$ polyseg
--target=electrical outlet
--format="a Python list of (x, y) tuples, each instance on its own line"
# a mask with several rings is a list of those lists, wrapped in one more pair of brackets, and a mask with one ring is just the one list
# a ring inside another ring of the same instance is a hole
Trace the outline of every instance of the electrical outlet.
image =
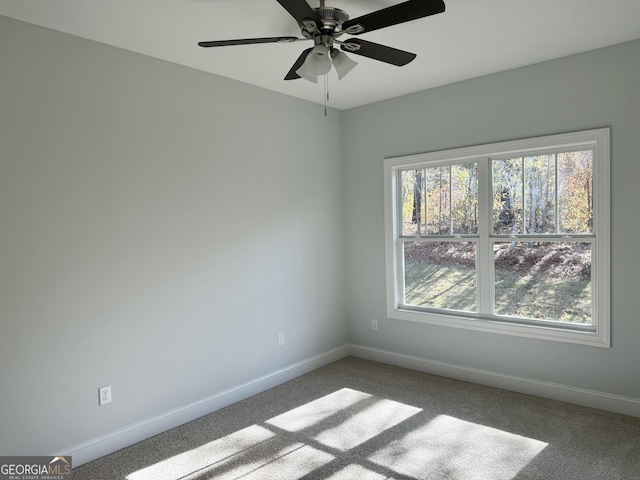
[(105, 385), (107, 386), (99, 387), (99, 406), (105, 405), (106, 404), (111, 403), (112, 399), (111, 385)]
[(283, 346), (285, 343), (284, 333), (279, 333), (278, 336), (278, 346)]
[(372, 330), (378, 330), (378, 320), (376, 319), (372, 319), (371, 322), (371, 326)]

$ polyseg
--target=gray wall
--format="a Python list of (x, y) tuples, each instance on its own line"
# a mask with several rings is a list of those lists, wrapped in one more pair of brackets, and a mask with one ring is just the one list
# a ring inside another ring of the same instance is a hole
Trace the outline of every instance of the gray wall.
[[(48, 454), (197, 401), (347, 342), (344, 294), (344, 248), (339, 144), (310, 149), (318, 137), (337, 138), (340, 134), (340, 113), (332, 110), (325, 119), (322, 107), (211, 75), (0, 17), (0, 454)], [(98, 407), (97, 387), (112, 384), (114, 402), (107, 407)], [(286, 346), (277, 347), (277, 332), (285, 332)]]
[[(345, 192), (347, 248), (348, 255), (347, 292), (351, 342), (450, 364), (565, 385), (640, 398), (640, 317), (637, 306), (640, 265), (637, 244), (640, 233), (639, 206), (640, 150), (640, 40), (629, 43), (430, 90), (344, 112)], [(383, 218), (383, 158), (607, 126), (611, 127), (612, 157), (612, 273), (611, 297), (612, 349), (545, 341), (385, 319), (385, 286)], [(378, 332), (371, 329), (371, 318), (380, 319)]]

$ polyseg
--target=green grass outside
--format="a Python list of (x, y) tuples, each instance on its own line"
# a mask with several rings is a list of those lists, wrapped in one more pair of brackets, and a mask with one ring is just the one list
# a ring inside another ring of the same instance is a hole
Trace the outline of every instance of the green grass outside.
[[(557, 320), (574, 323), (591, 323), (591, 282), (589, 276), (583, 275), (561, 277), (532, 272), (524, 272), (507, 269), (497, 269), (495, 289), (496, 303), (496, 314), (518, 317)], [(427, 307), (452, 309), (472, 312), (476, 312), (476, 281), (474, 268), (458, 264), (440, 264), (422, 260), (414, 260), (405, 266), (405, 287), (407, 304)]]

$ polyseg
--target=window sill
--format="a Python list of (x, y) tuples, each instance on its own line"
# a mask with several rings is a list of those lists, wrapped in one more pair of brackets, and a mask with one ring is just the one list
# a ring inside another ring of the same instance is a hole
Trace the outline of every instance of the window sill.
[(401, 309), (390, 309), (387, 313), (388, 318), (392, 319), (464, 329), (553, 341), (586, 345), (606, 348), (610, 348), (610, 338), (600, 328), (593, 331), (582, 331), (565, 328), (555, 325), (532, 325), (477, 318), (469, 318), (447, 314), (439, 314), (431, 312), (419, 312)]

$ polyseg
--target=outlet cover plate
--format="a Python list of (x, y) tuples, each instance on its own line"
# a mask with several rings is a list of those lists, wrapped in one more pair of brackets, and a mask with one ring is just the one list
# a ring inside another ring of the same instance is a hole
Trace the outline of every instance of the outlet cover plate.
[(112, 400), (111, 385), (105, 385), (107, 386), (99, 387), (99, 406), (102, 406), (112, 402)]

